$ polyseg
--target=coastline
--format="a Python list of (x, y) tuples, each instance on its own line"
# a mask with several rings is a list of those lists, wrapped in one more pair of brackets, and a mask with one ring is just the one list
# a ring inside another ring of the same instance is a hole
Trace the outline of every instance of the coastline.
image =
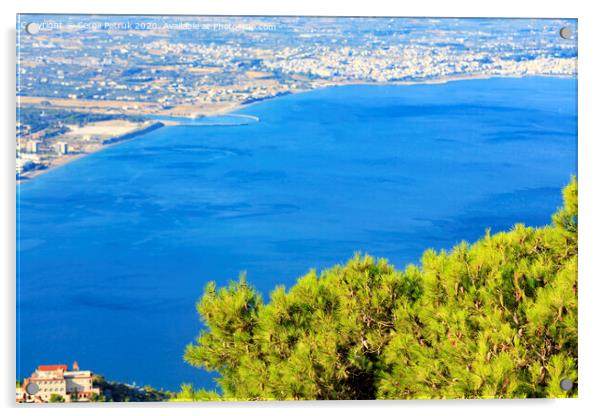
[(311, 92), (327, 88), (357, 85), (377, 86), (396, 85), (424, 85), (445, 84), (450, 82), (478, 80), (484, 80), (498, 78), (514, 78), (518, 79), (530, 77), (539, 77), (562, 78), (568, 79), (572, 78), (576, 78), (576, 74), (571, 75), (555, 74), (520, 74), (516, 75), (488, 74), (480, 74), (461, 75), (422, 80), (402, 81), (384, 81), (380, 82), (376, 81), (353, 81), (326, 83), (322, 86), (308, 89), (300, 89), (292, 91), (288, 93), (269, 97), (263, 99), (248, 103), (239, 102), (238, 104), (233, 106), (226, 111), (218, 110), (201, 113), (206, 116), (217, 116), (226, 115), (247, 107), (263, 102), (269, 101), (289, 95)]
[(16, 179), (16, 186), (26, 183), (46, 173), (54, 170), (74, 161), (116, 145), (134, 140), (140, 136), (152, 131), (159, 129), (167, 125), (177, 125), (178, 123), (166, 121), (157, 121), (149, 125), (144, 126), (126, 134), (113, 137), (103, 141), (102, 145), (93, 151), (87, 152), (69, 154), (63, 155), (55, 159), (51, 165), (46, 168), (33, 170), (26, 173), (26, 175), (22, 175)]
[[(293, 90), (285, 94), (280, 94), (251, 102), (239, 102), (235, 101), (225, 104), (218, 109), (205, 109), (199, 108), (198, 112), (192, 113), (188, 116), (212, 117), (230, 115), (238, 117), (252, 118), (259, 122), (259, 118), (253, 115), (237, 114), (237, 111), (259, 103), (269, 101), (289, 95), (311, 92), (327, 88), (356, 85), (374, 85), (378, 86), (391, 85), (422, 85), (445, 84), (449, 82), (492, 79), (497, 78), (551, 77), (558, 78), (573, 78), (577, 75), (534, 74), (512, 75), (486, 74), (470, 74), (445, 77), (425, 80), (369, 82), (359, 80), (355, 81), (325, 83), (324, 85), (314, 88)], [(154, 123), (121, 136), (113, 137), (104, 141), (98, 149), (85, 153), (71, 154), (55, 159), (55, 163), (44, 169), (29, 171), (26, 175), (16, 179), (16, 186), (28, 182), (48, 172), (91, 154), (96, 153), (110, 147), (133, 140), (150, 131), (160, 128), (186, 124), (181, 121), (177, 121), (172, 118), (186, 118), (178, 113), (155, 114), (157, 118)], [(128, 115), (142, 115), (139, 113), (124, 113)], [(203, 127), (202, 123), (197, 126)], [(219, 124), (205, 126), (215, 126)]]

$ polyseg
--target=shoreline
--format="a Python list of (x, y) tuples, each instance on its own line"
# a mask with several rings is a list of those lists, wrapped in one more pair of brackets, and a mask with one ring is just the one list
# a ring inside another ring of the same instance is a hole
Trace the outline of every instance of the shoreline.
[[(226, 115), (255, 104), (294, 94), (309, 92), (331, 87), (354, 85), (424, 85), (443, 84), (458, 81), (482, 80), (498, 78), (514, 78), (518, 79), (531, 77), (554, 78), (560, 78), (564, 79), (577, 78), (577, 74), (497, 74), (474, 73), (466, 75), (453, 75), (436, 78), (429, 78), (413, 80), (375, 81), (354, 80), (350, 81), (326, 81), (321, 85), (311, 88), (290, 90), (276, 95), (254, 100), (250, 102), (242, 101), (233, 101), (219, 104), (216, 108), (209, 108), (197, 107), (185, 114), (173, 109), (165, 109), (157, 111), (145, 111), (139, 108), (135, 110), (129, 109), (117, 114), (128, 116), (144, 116), (164, 117), (168, 120), (171, 117), (184, 119), (195, 116), (204, 116), (209, 117)], [(86, 113), (92, 114), (115, 115), (114, 111), (99, 111), (98, 108), (104, 105), (104, 101), (78, 100), (72, 104), (53, 105), (52, 108), (63, 108), (83, 112), (86, 107), (90, 106), (93, 110)], [(32, 96), (17, 96), (17, 101), (29, 101), (24, 105), (39, 106), (40, 102), (47, 101), (65, 102), (69, 99)], [(118, 102), (122, 104), (128, 104), (128, 102)]]
[(573, 78), (577, 80), (577, 75), (551, 74), (536, 74), (514, 75), (490, 74), (473, 74), (469, 75), (462, 75), (422, 80), (402, 81), (373, 81), (369, 82), (365, 81), (357, 81), (335, 82), (318, 87), (309, 89), (301, 89), (278, 95), (269, 97), (249, 103), (240, 103), (227, 110), (216, 110), (205, 113), (202, 115), (209, 116), (236, 115), (231, 113), (250, 106), (263, 102), (270, 101), (275, 99), (307, 92), (316, 91), (327, 88), (357, 85), (375, 86), (398, 85), (430, 85), (445, 84), (450, 82), (493, 79), (498, 78), (512, 78), (519, 79), (531, 77), (556, 78), (569, 79)]
[[(477, 74), (444, 77), (424, 80), (371, 82), (361, 81), (353, 81), (326, 83), (325, 85), (309, 89), (301, 89), (246, 103), (240, 102), (231, 102), (224, 106), (226, 108), (204, 111), (199, 111), (193, 115), (199, 114), (205, 117), (212, 117), (229, 115), (251, 119), (255, 119), (259, 123), (259, 117), (253, 115), (239, 114), (235, 112), (253, 105), (290, 95), (310, 92), (327, 88), (358, 85), (372, 85), (376, 86), (395, 85), (428, 85), (445, 84), (449, 82), (492, 79), (497, 78), (514, 78), (518, 79), (532, 77), (572, 78), (576, 79), (576, 75), (533, 74), (519, 75)], [(16, 186), (28, 182), (48, 172), (65, 165), (71, 162), (113, 146), (133, 140), (146, 133), (160, 128), (187, 124), (170, 118), (186, 118), (184, 115), (173, 114), (149, 114), (157, 117), (156, 122), (121, 136), (113, 137), (104, 141), (98, 149), (90, 152), (66, 155), (56, 163), (44, 169), (31, 171), (25, 176), (16, 179)], [(146, 114), (132, 113), (124, 113), (125, 115), (140, 116)], [(204, 127), (202, 124), (188, 124), (190, 126)], [(219, 124), (213, 125), (209, 124), (205, 127), (219, 126)], [(119, 139), (123, 136), (128, 136), (127, 138)], [(221, 126), (230, 126), (226, 124)]]
[(16, 178), (16, 186), (27, 183), (44, 174), (66, 165), (72, 162), (114, 146), (131, 141), (142, 135), (169, 125), (177, 125), (177, 123), (173, 123), (160, 121), (157, 121), (147, 126), (144, 126), (124, 135), (117, 136), (104, 140), (101, 146), (97, 149), (93, 151), (77, 153), (67, 154), (55, 159), (53, 164), (43, 169), (37, 169), (27, 172), (27, 176), (20, 175), (20, 177)]

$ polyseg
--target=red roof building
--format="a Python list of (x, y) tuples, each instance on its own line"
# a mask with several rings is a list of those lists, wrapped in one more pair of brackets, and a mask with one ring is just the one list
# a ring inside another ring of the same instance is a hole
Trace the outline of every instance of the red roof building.
[(50, 371), (58, 371), (62, 370), (63, 371), (67, 371), (69, 366), (65, 365), (41, 365), (37, 367), (37, 371), (43, 371), (41, 372)]
[(72, 370), (68, 370), (67, 365), (40, 365), (30, 377), (25, 379), (22, 385), (17, 387), (16, 396), (17, 402), (49, 402), (52, 396), (61, 396), (65, 402), (76, 401), (89, 401), (93, 394), (101, 395), (100, 389), (93, 386), (93, 379), (92, 372), (87, 370), (81, 371), (77, 362), (73, 362)]

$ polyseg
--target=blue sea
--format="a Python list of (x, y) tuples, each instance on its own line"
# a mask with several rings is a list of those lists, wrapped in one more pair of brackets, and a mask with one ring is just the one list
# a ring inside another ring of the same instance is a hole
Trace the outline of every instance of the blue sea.
[(518, 221), (535, 227), (549, 223), (551, 214), (562, 204), (561, 189), (577, 171), (577, 80), (568, 78), (530, 77), (459, 81), (427, 85), (360, 85), (333, 87), (285, 96), (241, 108), (237, 113), (260, 117), (260, 122), (240, 125), (193, 125), (165, 127), (57, 168), (18, 187), (18, 267), (17, 378), (28, 377), (37, 365), (78, 361), (81, 367), (104, 375), (107, 379), (174, 390), (187, 381), (198, 387), (213, 388), (215, 375), (188, 366), (182, 359), (184, 349), (203, 328), (194, 306), (209, 280), (223, 285), (246, 270), (249, 282), (266, 296), (276, 284), (290, 286), (311, 268), (322, 269), (348, 260), (357, 251), (388, 259), (399, 268), (419, 260), (425, 248), (448, 249), (463, 240), (475, 241), (489, 228), (494, 232), (510, 229)]

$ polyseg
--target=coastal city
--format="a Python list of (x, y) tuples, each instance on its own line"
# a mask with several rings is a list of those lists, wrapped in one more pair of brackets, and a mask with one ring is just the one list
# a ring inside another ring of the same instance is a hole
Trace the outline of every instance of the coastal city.
[(86, 408), (96, 402), (150, 402), (551, 398), (578, 397), (577, 287), (578, 19), (444, 18), (17, 14), (16, 116), (15, 400), (25, 406), (58, 402)]
[(474, 31), (465, 21), (459, 29), (457, 19), (441, 19), (245, 17), (146, 17), (134, 20), (117, 16), (63, 16), (54, 18), (30, 16), (27, 21), (19, 21), (17, 84), (17, 179), (26, 179), (81, 155), (96, 151), (104, 145), (133, 137), (138, 132), (159, 127), (156, 116), (197, 117), (227, 113), (250, 103), (300, 91), (354, 83), (394, 83), (443, 82), (447, 80), (476, 77), (543, 75), (573, 76), (577, 73), (575, 40), (558, 41), (558, 30), (563, 21), (498, 20), (499, 27), (484, 31), (480, 19), (474, 19)]

